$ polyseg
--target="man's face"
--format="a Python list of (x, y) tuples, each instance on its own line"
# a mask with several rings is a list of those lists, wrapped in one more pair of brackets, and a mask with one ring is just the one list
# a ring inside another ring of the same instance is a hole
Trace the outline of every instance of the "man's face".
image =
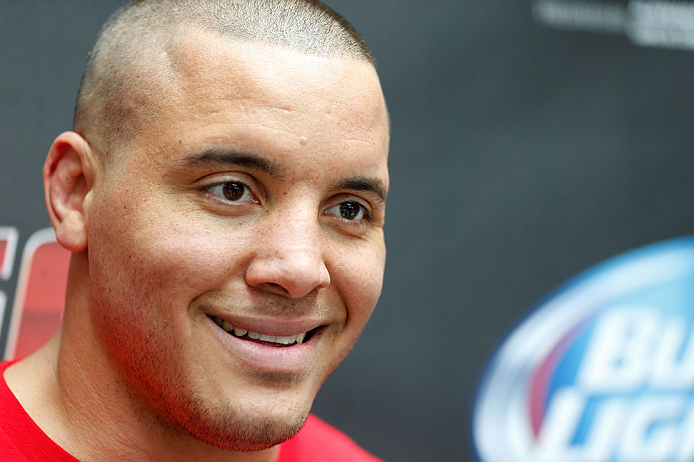
[(385, 260), (383, 229), (389, 136), (385, 106), (375, 70), (366, 63), (340, 58), (311, 57), (276, 47), (219, 40), (208, 33), (192, 32), (180, 41), (173, 67), (176, 77), (167, 95), (163, 114), (144, 124), (125, 152), (110, 152), (103, 177), (96, 179), (87, 214), (89, 255), (91, 323), (141, 411), (213, 445), (240, 450), (259, 449), (276, 444), (299, 430), (322, 383), (347, 354), (366, 324), (380, 294)]

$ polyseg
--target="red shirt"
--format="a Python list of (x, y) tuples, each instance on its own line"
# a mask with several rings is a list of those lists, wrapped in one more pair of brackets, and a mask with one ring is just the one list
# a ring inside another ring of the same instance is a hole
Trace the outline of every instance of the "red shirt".
[[(0, 460), (7, 462), (34, 462), (38, 461), (67, 462), (80, 462), (76, 458), (69, 454), (49, 438), (28, 415), (7, 385), (4, 379), (4, 371), (12, 362), (1, 362), (0, 367)], [(300, 432), (291, 439), (280, 445), (278, 462), (377, 462), (381, 460), (364, 451), (348, 437), (311, 414)]]

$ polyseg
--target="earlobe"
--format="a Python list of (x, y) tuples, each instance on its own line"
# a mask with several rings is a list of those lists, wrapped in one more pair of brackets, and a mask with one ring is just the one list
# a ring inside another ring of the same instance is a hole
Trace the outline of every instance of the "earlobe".
[(44, 190), (47, 209), (59, 243), (68, 250), (72, 252), (81, 252), (87, 248), (87, 235), (86, 202), (93, 182), (92, 154), (88, 142), (78, 134), (73, 132), (66, 132), (59, 135), (53, 143), (45, 161), (43, 172)]

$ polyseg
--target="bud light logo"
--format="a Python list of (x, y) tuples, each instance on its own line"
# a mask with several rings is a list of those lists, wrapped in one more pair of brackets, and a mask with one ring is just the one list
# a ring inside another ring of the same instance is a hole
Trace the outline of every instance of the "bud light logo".
[(480, 384), (474, 410), (473, 433), (478, 459), (487, 462), (537, 461), (556, 462), (581, 461), (694, 461), (694, 238), (682, 238), (646, 247), (609, 260), (580, 276), (553, 294), (532, 313), (506, 338), (492, 360)]

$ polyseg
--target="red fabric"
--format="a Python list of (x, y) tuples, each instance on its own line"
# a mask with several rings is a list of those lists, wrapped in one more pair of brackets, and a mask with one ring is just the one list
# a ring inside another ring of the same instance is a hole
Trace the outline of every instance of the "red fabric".
[(368, 453), (354, 443), (350, 438), (313, 415), (310, 415), (306, 423), (300, 432), (292, 438), (281, 445), (279, 458), (278, 462), (377, 462), (381, 460)]
[[(80, 462), (55, 443), (39, 428), (25, 411), (7, 385), (4, 376), (5, 369), (14, 362), (0, 362), (0, 462), (34, 462), (38, 461), (55, 462)], [(359, 447), (348, 437), (311, 414), (300, 432), (291, 439), (281, 445), (278, 462), (376, 462), (380, 460), (369, 454)]]
[(14, 362), (2, 362), (0, 366), (0, 409), (0, 460), (7, 462), (33, 462), (37, 461), (64, 462), (80, 462), (65, 451), (54, 442), (36, 425), (23, 408), (7, 385), (4, 376), (4, 370)]

